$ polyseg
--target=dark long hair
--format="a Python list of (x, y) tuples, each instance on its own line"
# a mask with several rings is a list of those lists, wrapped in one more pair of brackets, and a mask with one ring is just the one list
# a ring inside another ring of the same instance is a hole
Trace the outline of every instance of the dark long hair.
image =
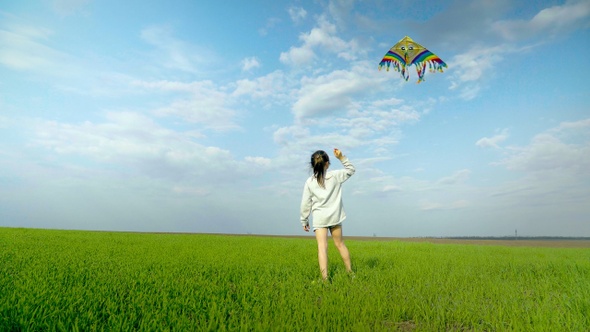
[(314, 176), (318, 183), (322, 188), (325, 188), (324, 181), (325, 183), (325, 178), (326, 166), (329, 162), (329, 157), (326, 152), (322, 150), (318, 150), (311, 155), (311, 166), (314, 172)]

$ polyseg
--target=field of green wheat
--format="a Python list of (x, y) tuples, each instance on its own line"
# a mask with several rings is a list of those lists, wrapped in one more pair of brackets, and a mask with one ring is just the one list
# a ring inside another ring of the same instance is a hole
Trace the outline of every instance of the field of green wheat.
[(330, 283), (320, 282), (315, 239), (213, 235), (118, 233), (0, 228), (0, 331), (30, 331), (53, 330), (82, 331), (247, 331), (396, 331), (590, 331), (590, 249), (513, 247), (418, 243), (394, 241), (346, 241), (353, 259), (354, 278), (346, 274), (335, 247), (330, 243)]

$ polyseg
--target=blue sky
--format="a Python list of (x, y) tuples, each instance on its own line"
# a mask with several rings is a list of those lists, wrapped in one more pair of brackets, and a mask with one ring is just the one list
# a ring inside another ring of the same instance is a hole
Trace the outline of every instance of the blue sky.
[[(311, 152), (341, 148), (358, 170), (344, 186), (345, 234), (365, 236), (502, 236), (514, 234), (536, 236), (590, 236), (590, 106), (588, 52), (590, 48), (590, 1), (437, 1), (301, 1), (128, 1), (46, 0), (1, 2), (0, 6), (0, 226), (102, 230), (304, 235), (299, 223), (299, 206)], [(448, 66), (444, 73), (427, 74), (421, 85), (412, 66), (408, 83), (395, 72), (378, 71), (378, 63), (391, 46), (407, 35), (442, 58)]]

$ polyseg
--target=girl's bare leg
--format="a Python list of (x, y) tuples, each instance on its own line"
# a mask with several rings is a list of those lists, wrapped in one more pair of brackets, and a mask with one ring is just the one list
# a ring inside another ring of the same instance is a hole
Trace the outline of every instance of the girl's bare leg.
[(319, 228), (315, 230), (316, 238), (318, 246), (318, 257), (319, 265), (323, 280), (328, 280), (328, 252), (327, 254), (328, 247), (327, 236), (328, 232), (328, 228)]
[(342, 231), (342, 226), (337, 226), (332, 228), (331, 229), (331, 234), (335, 245), (339, 251), (344, 263), (347, 272), (350, 273), (352, 272), (350, 255), (348, 250), (344, 242)]

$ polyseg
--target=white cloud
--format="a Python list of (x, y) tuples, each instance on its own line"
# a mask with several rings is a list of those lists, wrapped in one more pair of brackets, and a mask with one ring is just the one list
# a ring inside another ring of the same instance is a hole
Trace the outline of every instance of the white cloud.
[(353, 67), (351, 71), (340, 70), (334, 71), (328, 74), (310, 78), (306, 77), (302, 78), (300, 91), (298, 100), (293, 104), (293, 112), (297, 119), (326, 115), (335, 112), (346, 112), (353, 104), (353, 96), (370, 92), (379, 87), (380, 84), (384, 78), (378, 76), (365, 65)]
[(395, 185), (385, 185), (382, 190), (384, 192), (393, 192), (400, 191), (401, 189), (399, 186)]
[(532, 36), (548, 35), (555, 36), (560, 33), (564, 32), (584, 24), (587, 26), (590, 15), (590, 1), (584, 0), (580, 1), (569, 1), (562, 5), (543, 9), (530, 20), (504, 20), (493, 23), (492, 28), (505, 38), (509, 40), (516, 40)]
[(33, 75), (48, 87), (58, 90), (60, 93), (75, 94), (94, 97), (119, 96), (130, 93), (129, 84), (133, 79), (130, 75), (113, 70), (113, 63), (108, 63), (111, 59), (106, 56), (97, 56), (85, 50), (82, 56), (77, 54), (76, 46), (67, 47), (68, 52), (64, 52), (59, 43), (64, 32), (51, 30), (41, 26), (28, 24), (26, 20), (13, 16), (7, 16), (5, 21), (0, 11), (0, 65), (16, 71), (23, 71)]
[(143, 40), (156, 47), (154, 63), (161, 64), (165, 67), (169, 68), (193, 73), (197, 73), (201, 69), (212, 62), (216, 58), (213, 53), (208, 49), (179, 39), (174, 36), (171, 28), (163, 26), (152, 26), (142, 30), (140, 35)]
[(226, 102), (223, 98), (228, 95), (221, 92), (215, 91), (213, 95), (201, 94), (195, 94), (189, 98), (175, 101), (166, 106), (154, 110), (154, 114), (161, 116), (176, 116), (188, 122), (201, 124), (210, 129), (220, 131), (233, 130), (240, 127), (233, 121), (236, 116), (236, 111), (226, 106)]
[(508, 196), (512, 196), (516, 194), (525, 194), (529, 193), (534, 189), (532, 186), (528, 185), (515, 185), (511, 184), (510, 186), (501, 187), (493, 191), (488, 196), (495, 197)]
[(473, 48), (464, 53), (458, 54), (450, 61), (450, 66), (454, 67), (454, 79), (463, 82), (478, 81), (493, 68), (496, 63), (502, 60), (502, 54), (506, 54), (506, 48), (503, 44), (499, 46), (487, 47), (481, 47)]
[(448, 185), (452, 185), (460, 183), (463, 183), (469, 179), (471, 172), (471, 171), (467, 169), (463, 169), (454, 173), (454, 174), (448, 177), (444, 177), (438, 180), (436, 184)]
[(312, 133), (309, 128), (299, 125), (278, 128), (274, 133), (273, 137), (276, 144), (283, 148), (286, 153), (291, 154), (295, 154), (303, 152), (306, 154), (311, 151), (312, 152), (318, 149), (318, 143), (327, 148), (338, 147), (344, 151), (350, 148), (365, 145), (370, 145), (373, 141), (365, 140), (367, 141), (360, 140), (345, 133), (334, 130), (324, 130), (319, 133)]
[(403, 103), (403, 99), (394, 98), (391, 98), (387, 99), (382, 99), (374, 101), (373, 101), (372, 105), (375, 107), (380, 107), (378, 108), (385, 107), (391, 107), (399, 105)]
[(251, 163), (259, 167), (268, 167), (271, 165), (272, 161), (271, 159), (263, 157), (254, 157), (248, 156), (243, 159), (247, 162)]
[(267, 35), (269, 30), (271, 30), (277, 25), (281, 22), (281, 20), (277, 18), (272, 17), (268, 19), (267, 18), (266, 24), (264, 27), (259, 29), (258, 31), (261, 36), (265, 36)]
[(301, 141), (309, 136), (310, 132), (308, 128), (303, 127), (295, 125), (295, 126), (282, 127), (277, 129), (273, 135), (274, 142), (279, 145), (288, 145), (298, 141)]
[[(559, 226), (568, 220), (577, 220), (574, 222), (584, 224), (588, 221), (581, 216), (588, 216), (588, 202), (590, 198), (588, 188), (590, 181), (590, 119), (583, 119), (578, 121), (564, 122), (534, 136), (528, 145), (520, 146), (508, 146), (502, 150), (506, 157), (495, 165), (504, 167), (511, 172), (511, 181), (498, 181), (486, 190), (490, 203), (489, 208), (493, 208), (499, 213), (509, 215), (516, 211), (523, 213), (535, 213), (536, 217), (531, 219), (530, 227), (541, 227), (541, 233), (547, 229), (552, 224), (537, 222), (545, 218), (552, 223), (560, 219)], [(480, 201), (481, 205), (485, 206), (486, 201)], [(494, 208), (502, 205), (502, 210)]]
[(288, 52), (282, 52), (280, 55), (280, 61), (285, 64), (299, 66), (306, 65), (311, 63), (315, 57), (315, 54), (310, 46), (305, 45), (300, 47), (291, 47)]
[(293, 106), (293, 112), (298, 119), (302, 118), (316, 116), (320, 116), (324, 114), (330, 114), (337, 111), (345, 113), (351, 105), (353, 101), (351, 94), (358, 93), (364, 89), (363, 78), (350, 72), (341, 71), (337, 71), (327, 75), (314, 78), (305, 78), (302, 83), (302, 87), (300, 91), (300, 96)]
[(392, 109), (384, 110), (367, 107), (365, 111), (355, 110), (350, 111), (343, 117), (335, 121), (334, 124), (343, 129), (347, 129), (349, 135), (358, 139), (367, 139), (372, 138), (378, 140), (383, 143), (388, 142), (386, 145), (398, 143), (399, 127), (404, 124), (419, 121), (420, 115), (416, 110), (412, 109), (403, 110), (397, 109)]
[(570, 144), (563, 142), (558, 138), (549, 134), (541, 134), (534, 137), (530, 145), (523, 147), (509, 147), (511, 155), (500, 163), (504, 165), (509, 169), (513, 170), (537, 172), (542, 171), (554, 171), (573, 170), (585, 172), (590, 169), (590, 144)]
[[(445, 40), (452, 40), (463, 34), (462, 40), (471, 40), (480, 39), (482, 30), (487, 30), (499, 35), (507, 42), (488, 45), (480, 44), (473, 48), (473, 41), (470, 47), (466, 52), (458, 54), (448, 61), (451, 85), (449, 89), (457, 91), (460, 99), (469, 100), (476, 98), (486, 86), (486, 77), (494, 74), (493, 68), (512, 55), (530, 51), (537, 46), (523, 43), (527, 38), (536, 37), (546, 40), (548, 36), (554, 37), (562, 33), (584, 26), (590, 26), (590, 1), (569, 1), (562, 5), (543, 9), (530, 20), (497, 20), (509, 7), (505, 6), (509, 3), (490, 4), (493, 8), (485, 8), (489, 5), (482, 2), (469, 7), (485, 16), (476, 21), (464, 21), (467, 23), (459, 23), (454, 27), (462, 29), (466, 33), (455, 33), (456, 36), (447, 36)], [(457, 15), (466, 16), (463, 12), (453, 10), (448, 12), (451, 16), (444, 19), (449, 20)], [(445, 26), (454, 26), (449, 21), (444, 21)], [(476, 29), (472, 28), (483, 23), (486, 25)], [(472, 36), (472, 32), (477, 32), (478, 36)], [(468, 22), (472, 26), (465, 26)]]
[(300, 23), (301, 22), (305, 19), (307, 15), (307, 11), (301, 7), (297, 7), (293, 6), (288, 9), (288, 12), (292, 21), (296, 23)]
[(478, 83), (473, 83), (469, 84), (466, 84), (459, 92), (459, 97), (462, 99), (467, 100), (471, 100), (475, 98), (479, 95), (481, 88), (480, 84)]
[(288, 52), (282, 52), (280, 56), (280, 61), (286, 64), (298, 66), (310, 64), (316, 57), (314, 49), (326, 54), (335, 54), (340, 58), (346, 60), (353, 60), (357, 58), (357, 54), (359, 50), (358, 44), (353, 40), (347, 42), (336, 36), (337, 29), (335, 25), (327, 21), (325, 17), (321, 16), (318, 20), (318, 26), (314, 28), (308, 33), (301, 34), (299, 38), (302, 42), (302, 45), (298, 47), (291, 47)]
[(353, 188), (351, 188), (354, 195), (374, 197), (386, 197), (390, 195), (398, 194), (403, 192), (405, 183), (389, 175), (384, 174), (384, 172), (376, 168), (374, 168), (372, 164), (376, 161), (386, 161), (392, 158), (364, 158), (366, 159), (353, 158), (353, 162), (357, 169), (357, 173), (354, 174), (357, 181), (353, 182)]
[(560, 123), (558, 127), (549, 130), (549, 132), (557, 134), (587, 134), (590, 132), (588, 128), (590, 128), (590, 117), (589, 119), (585, 119), (577, 121), (564, 122)]
[(242, 71), (250, 71), (251, 69), (258, 68), (261, 66), (259, 60), (255, 57), (249, 57), (251, 58), (246, 58), (242, 60)]
[(162, 80), (158, 81), (149, 81), (133, 80), (130, 84), (137, 87), (149, 89), (153, 89), (165, 91), (172, 91), (187, 92), (198, 91), (203, 88), (207, 88), (213, 86), (213, 82), (209, 81), (199, 81), (188, 83), (181, 82), (175, 81)]
[(493, 148), (498, 149), (501, 147), (497, 144), (501, 143), (507, 139), (509, 135), (508, 134), (508, 130), (504, 128), (501, 132), (491, 137), (485, 137), (478, 140), (475, 144), (476, 146), (484, 148)]
[(317, 147), (318, 142), (330, 147), (335, 146), (350, 148), (366, 146), (368, 150), (379, 155), (390, 153), (391, 146), (398, 144), (401, 136), (400, 125), (419, 121), (422, 114), (416, 108), (425, 109), (431, 101), (410, 105), (404, 100), (392, 97), (382, 99), (364, 98), (383, 89), (383, 83), (387, 78), (379, 74), (371, 63), (359, 63), (348, 71), (336, 70), (324, 75), (303, 78), (292, 110), (295, 117), (295, 124), (291, 126), (284, 126), (274, 130), (274, 140), (278, 145), (293, 151), (306, 151)]
[[(208, 187), (220, 184), (230, 184), (249, 175), (256, 174), (259, 170), (250, 166), (254, 163), (262, 166), (271, 162), (263, 157), (249, 157), (243, 161), (235, 160), (229, 151), (213, 146), (207, 146), (197, 143), (193, 132), (180, 132), (167, 129), (161, 126), (152, 119), (141, 114), (130, 112), (112, 112), (107, 114), (105, 123), (93, 123), (88, 121), (78, 124), (68, 124), (49, 121), (40, 121), (35, 128), (36, 136), (34, 143), (60, 155), (75, 155), (82, 156), (106, 165), (108, 169), (118, 170), (124, 174), (129, 172), (135, 176), (164, 180), (174, 185), (176, 193), (189, 191), (205, 193)], [(200, 188), (196, 191), (191, 190), (196, 184)]]
[(62, 67), (61, 63), (67, 63), (67, 55), (45, 44), (49, 42), (49, 38), (53, 33), (51, 30), (44, 28), (27, 25), (19, 25), (13, 24), (4, 29), (0, 29), (0, 63), (12, 69), (19, 70), (33, 70), (45, 72), (49, 72), (57, 74)]
[(461, 98), (465, 100), (470, 100), (478, 96), (482, 88), (482, 83), (490, 79), (486, 76), (493, 76), (494, 72), (494, 67), (504, 60), (504, 57), (516, 52), (525, 52), (530, 47), (526, 46), (517, 48), (510, 45), (499, 45), (488, 47), (475, 47), (470, 49), (466, 52), (454, 56), (449, 63), (449, 67), (453, 69), (450, 72), (450, 78), (451, 84), (449, 90), (458, 90)]
[(444, 206), (442, 203), (436, 202), (425, 201), (421, 203), (421, 210), (428, 211), (435, 210), (439, 210), (444, 208)]
[(82, 10), (91, 0), (53, 0), (52, 5), (53, 9), (59, 14), (63, 16), (71, 15), (76, 13)]
[(552, 173), (559, 172), (561, 176), (568, 174), (572, 176), (583, 174), (587, 175), (590, 174), (590, 119), (586, 119), (574, 122), (565, 122), (556, 127), (535, 136), (531, 141), (529, 145), (521, 147), (513, 146), (507, 148), (509, 156), (497, 164), (502, 165), (511, 170), (539, 173)]
[[(474, 204), (472, 200), (476, 201), (479, 194), (477, 188), (469, 186), (466, 183), (471, 174), (470, 170), (464, 169), (435, 181), (431, 181), (409, 176), (394, 177), (379, 169), (372, 168), (362, 161), (357, 160), (354, 165), (359, 165), (359, 170), (353, 190), (355, 195), (370, 197), (379, 201), (389, 201), (391, 196), (396, 196), (391, 202), (396, 202), (410, 209), (418, 211), (425, 211), (442, 210), (446, 211), (466, 208)], [(469, 196), (469, 200), (464, 198)]]
[(50, 37), (54, 35), (54, 31), (50, 29), (38, 26), (26, 25), (13, 22), (7, 24), (7, 30), (15, 34), (15, 37), (19, 36), (20, 38), (36, 40), (49, 41)]
[(135, 80), (131, 83), (135, 86), (153, 90), (180, 92), (188, 94), (182, 98), (179, 98), (165, 106), (160, 107), (154, 110), (154, 114), (161, 116), (175, 116), (183, 119), (189, 122), (201, 124), (210, 129), (223, 131), (239, 128), (234, 121), (237, 113), (231, 106), (235, 101), (230, 94), (217, 87), (212, 81), (199, 81), (188, 83), (169, 81), (155, 81), (151, 82)]
[(282, 71), (275, 71), (266, 75), (258, 77), (252, 80), (250, 79), (244, 79), (236, 81), (236, 87), (231, 96), (237, 97), (245, 95), (260, 99), (267, 98), (279, 99), (285, 97), (291, 84)]

